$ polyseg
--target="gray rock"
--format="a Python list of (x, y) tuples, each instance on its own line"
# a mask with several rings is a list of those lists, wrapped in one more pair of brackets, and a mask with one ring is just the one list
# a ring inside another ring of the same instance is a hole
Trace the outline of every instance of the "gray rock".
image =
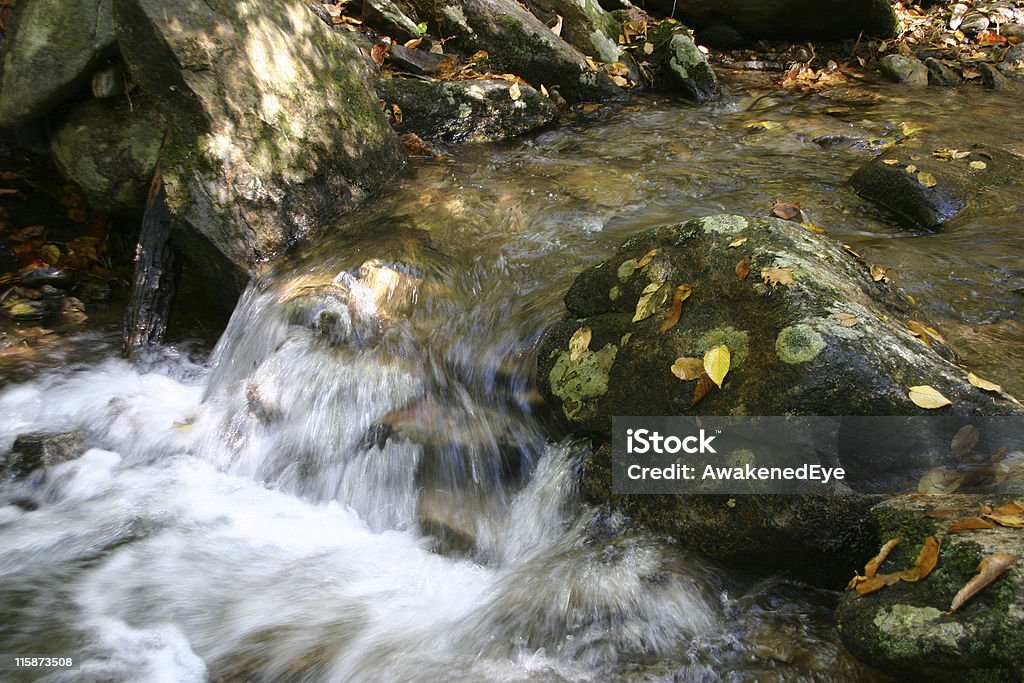
[(668, 54), (666, 64), (670, 77), (677, 89), (694, 102), (704, 102), (716, 96), (718, 87), (716, 77), (704, 55), (689, 36), (678, 33), (670, 38), (667, 48)]
[(1004, 53), (1003, 59), (997, 66), (1000, 70), (1020, 73), (1024, 72), (1024, 42), (1010, 47)]
[(960, 25), (960, 30), (969, 35), (973, 35), (989, 28), (990, 22), (989, 18), (983, 14), (975, 12), (971, 12), (966, 15)]
[(403, 164), (404, 154), (368, 84), (368, 67), (346, 36), (327, 27), (311, 12), (284, 0), (213, 0), (203, 3), (186, 0), (115, 0), (115, 19), (121, 52), (133, 78), (152, 99), (172, 132), (161, 161), (170, 212), (174, 218), (190, 223), (239, 268), (252, 269), (333, 216), (350, 209), (383, 184)]
[(893, 81), (915, 87), (927, 86), (929, 82), (929, 69), (917, 58), (899, 54), (892, 54), (884, 57), (880, 60), (879, 65), (883, 74)]
[[(845, 594), (837, 609), (838, 627), (843, 643), (859, 658), (883, 672), (896, 677), (948, 681), (979, 680), (1020, 680), (1024, 674), (1024, 565), (1018, 560), (1005, 574), (952, 615), (947, 613), (954, 595), (975, 575), (979, 561), (997, 551), (1024, 558), (1024, 537), (1019, 530), (1000, 527), (950, 535), (946, 531), (957, 518), (976, 516), (980, 502), (996, 505), (1009, 502), (1009, 498), (960, 495), (897, 498), (880, 504), (869, 512), (869, 525), (873, 538), (872, 548), (848, 568), (852, 571), (863, 565), (885, 542), (897, 536), (903, 539), (879, 570), (880, 575), (912, 567), (926, 536), (936, 535), (941, 547), (937, 568), (925, 579), (914, 583), (901, 582), (861, 598), (851, 591)], [(932, 519), (924, 515), (932, 509), (948, 509), (960, 511), (948, 517)]]
[(1024, 24), (1012, 23), (1008, 23), (1001, 26), (1000, 33), (1008, 38), (1016, 38), (1014, 39), (1024, 40)]
[(994, 65), (987, 63), (978, 63), (978, 70), (981, 72), (983, 85), (989, 89), (997, 91), (1006, 91), (1011, 89), (1011, 83)]
[(362, 0), (362, 12), (364, 21), (367, 25), (380, 31), (392, 37), (404, 41), (412, 40), (420, 36), (416, 23), (403, 13), (403, 11), (390, 0)]
[(438, 73), (441, 63), (452, 58), (442, 54), (432, 53), (426, 50), (408, 48), (394, 43), (388, 46), (388, 59), (394, 66), (414, 74), (429, 75)]
[(924, 60), (924, 64), (928, 70), (928, 82), (930, 85), (943, 86), (949, 86), (958, 85), (961, 81), (960, 76), (952, 69), (937, 59), (930, 57)]
[(549, 90), (555, 85), (562, 96), (571, 101), (613, 99), (622, 97), (622, 92), (605, 73), (591, 70), (582, 54), (556, 35), (536, 17), (512, 0), (409, 0), (418, 18), (426, 20), (433, 35), (453, 36), (452, 44), (468, 54), (481, 50), (488, 51), (491, 68), (498, 72), (515, 73), (537, 88), (544, 84)]
[(529, 5), (533, 9), (549, 14), (562, 17), (561, 37), (582, 52), (602, 62), (611, 63), (623, 60), (624, 52), (617, 41), (622, 28), (617, 21), (594, 0), (530, 0)]
[(79, 185), (88, 199), (90, 205), (104, 210), (141, 212), (145, 204), (148, 188), (158, 157), (163, 136), (163, 125), (149, 108), (131, 108), (126, 100), (98, 99), (76, 103), (54, 134), (51, 143), (53, 157), (64, 176)]
[(17, 437), (6, 462), (0, 468), (0, 480), (10, 477), (17, 479), (23, 478), (35, 471), (77, 458), (86, 450), (86, 438), (81, 432), (56, 433), (58, 434), (38, 433), (22, 434)]
[(529, 86), (521, 84), (517, 86), (520, 96), (515, 100), (509, 92), (514, 83), (499, 79), (438, 82), (391, 78), (378, 80), (378, 94), (387, 104), (397, 104), (402, 112), (402, 121), (394, 126), (400, 132), (413, 132), (425, 139), (451, 144), (456, 143), (498, 140), (516, 136), (549, 124), (557, 118), (559, 112), (551, 100)]
[(17, 4), (12, 30), (5, 41), (2, 79), (0, 83), (0, 126), (14, 126), (42, 117), (88, 82), (94, 69), (116, 51), (111, 9), (112, 0), (33, 0)]

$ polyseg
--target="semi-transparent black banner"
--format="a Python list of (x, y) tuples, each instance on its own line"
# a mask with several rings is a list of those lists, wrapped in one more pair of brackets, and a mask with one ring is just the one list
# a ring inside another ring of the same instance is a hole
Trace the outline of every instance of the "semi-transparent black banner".
[(616, 417), (613, 421), (612, 468), (615, 494), (797, 494), (894, 493), (1024, 493), (1024, 416), (967, 418), (940, 416), (884, 417)]

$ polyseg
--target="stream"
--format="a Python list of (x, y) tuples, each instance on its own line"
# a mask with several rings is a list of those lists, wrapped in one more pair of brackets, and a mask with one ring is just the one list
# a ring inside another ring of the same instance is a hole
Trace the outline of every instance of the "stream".
[[(466, 146), (441, 159), (417, 162), (388, 191), (302, 247), (249, 287), (215, 349), (192, 343), (168, 345), (131, 364), (117, 357), (118, 333), (72, 336), (44, 354), (18, 359), (18, 383), (0, 383), (0, 453), (25, 431), (83, 431), (93, 448), (79, 458), (0, 489), (0, 653), (76, 656), (80, 670), (45, 674), (46, 681), (884, 681), (840, 646), (830, 611), (838, 595), (787, 579), (740, 575), (579, 500), (574, 481), (588, 443), (562, 437), (539, 403), (531, 377), (535, 344), (546, 326), (563, 314), (562, 296), (576, 275), (640, 229), (714, 213), (767, 214), (775, 200), (798, 201), (813, 221), (872, 261), (893, 268), (894, 278), (978, 373), (1024, 395), (1024, 329), (1019, 318), (1024, 272), (1023, 198), (1016, 188), (990, 191), (937, 235), (904, 232), (844, 184), (901, 122), (912, 121), (947, 148), (982, 143), (1024, 153), (1024, 111), (1012, 99), (976, 88), (910, 90), (866, 85), (827, 97), (780, 92), (734, 79), (732, 95), (697, 109), (647, 95), (622, 110), (506, 144)], [(39, 674), (4, 672), (3, 680), (40, 680)]]

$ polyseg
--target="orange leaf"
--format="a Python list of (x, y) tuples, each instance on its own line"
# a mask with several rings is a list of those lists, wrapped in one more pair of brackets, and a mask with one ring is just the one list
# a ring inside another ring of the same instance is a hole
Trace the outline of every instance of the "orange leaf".
[(700, 376), (695, 387), (693, 396), (690, 407), (692, 407), (699, 403), (711, 390), (715, 385), (711, 378), (705, 373)]
[(745, 257), (735, 265), (735, 271), (737, 276), (740, 281), (745, 281), (749, 274), (750, 268), (750, 261), (749, 257)]
[(938, 540), (933, 536), (928, 536), (925, 540), (913, 567), (904, 571), (900, 572), (900, 577), (903, 581), (912, 582), (916, 582), (925, 578), (930, 574), (937, 564), (940, 550), (940, 546)]
[(902, 540), (900, 537), (895, 537), (884, 544), (877, 555), (870, 560), (865, 566), (865, 576), (870, 579), (876, 576), (877, 571), (892, 551)]
[(996, 526), (994, 522), (978, 517), (970, 517), (957, 520), (947, 529), (947, 533), (959, 533), (964, 531), (990, 529)]
[(977, 569), (977, 574), (969, 580), (967, 584), (955, 595), (952, 601), (949, 612), (954, 612), (978, 593), (999, 578), (1016, 560), (1016, 556), (1003, 553), (994, 553), (980, 562)]
[(663, 323), (659, 330), (662, 333), (674, 327), (679, 321), (681, 316), (682, 304), (692, 294), (692, 289), (690, 285), (686, 284), (681, 284), (676, 289), (673, 298), (671, 309), (667, 312)]

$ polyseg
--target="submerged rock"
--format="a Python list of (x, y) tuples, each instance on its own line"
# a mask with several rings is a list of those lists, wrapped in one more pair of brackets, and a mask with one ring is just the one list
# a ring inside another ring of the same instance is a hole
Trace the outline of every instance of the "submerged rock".
[(22, 434), (17, 437), (5, 462), (0, 462), (0, 482), (9, 477), (20, 479), (38, 470), (71, 460), (81, 455), (86, 449), (85, 435), (80, 432), (66, 432), (57, 434), (39, 433)]
[(249, 270), (333, 216), (350, 209), (387, 180), (405, 159), (397, 135), (391, 130), (369, 85), (366, 64), (346, 35), (334, 32), (305, 7), (281, 0), (189, 2), (182, 0), (117, 0), (115, 10), (118, 41), (132, 77), (153, 100), (172, 133), (160, 161), (171, 215), (192, 225), (236, 265)]
[(0, 82), (0, 126), (19, 125), (41, 117), (69, 98), (91, 78), (93, 70), (116, 51), (114, 29), (111, 13), (113, 0), (31, 0), (17, 4), (12, 29), (5, 40), (2, 78)]
[[(934, 571), (923, 580), (913, 583), (902, 582), (862, 597), (851, 591), (845, 594), (837, 610), (839, 632), (845, 645), (859, 658), (889, 675), (944, 681), (981, 680), (1021, 680), (1024, 672), (1024, 538), (1019, 529), (998, 527), (953, 534), (946, 532), (956, 519), (977, 515), (980, 502), (996, 506), (1010, 500), (963, 495), (900, 497), (873, 507), (868, 518), (874, 546), (849, 569), (854, 571), (892, 537), (903, 539), (879, 570), (880, 575), (912, 567), (926, 536), (934, 535), (940, 542), (940, 555)], [(1002, 576), (957, 611), (949, 615), (952, 598), (974, 576), (981, 560), (996, 552), (1008, 553), (1019, 558)], [(948, 515), (933, 519), (925, 515), (932, 510), (948, 510)]]
[(557, 118), (559, 112), (552, 101), (530, 86), (499, 79), (452, 81), (445, 82), (390, 78), (378, 80), (378, 95), (388, 104), (397, 104), (402, 112), (401, 122), (394, 125), (399, 132), (412, 132), (427, 140), (439, 141), (447, 144), (498, 140), (512, 137), (549, 124)]

